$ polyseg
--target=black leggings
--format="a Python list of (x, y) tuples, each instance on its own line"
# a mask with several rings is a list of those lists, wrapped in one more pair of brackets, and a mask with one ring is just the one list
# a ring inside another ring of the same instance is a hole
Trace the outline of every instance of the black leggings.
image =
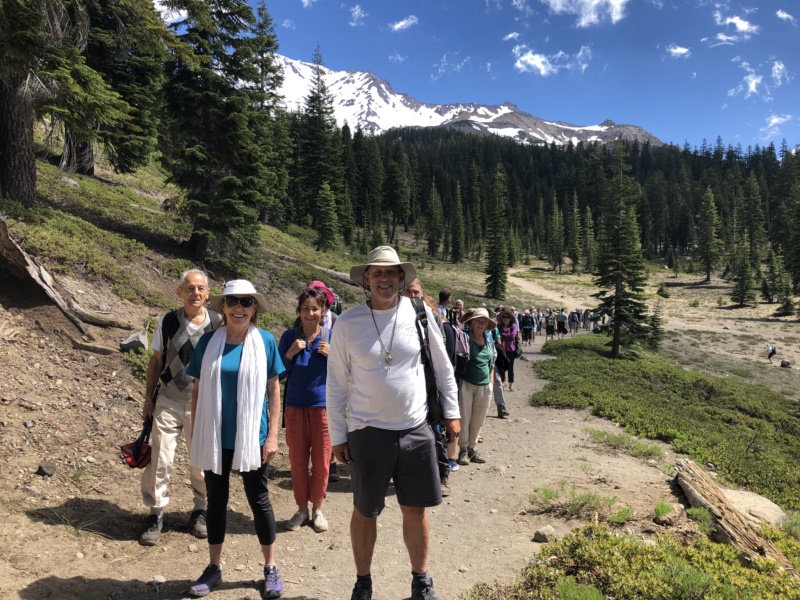
[(516, 355), (515, 351), (507, 351), (506, 355), (508, 359), (508, 367), (505, 372), (501, 371), (501, 381), (506, 382), (506, 375), (507, 375), (509, 383), (514, 384), (514, 363), (516, 359)]
[[(218, 475), (209, 470), (204, 471), (207, 493), (207, 524), (209, 544), (221, 544), (225, 541), (227, 508), (229, 497), (229, 483), (234, 450), (230, 449), (222, 449), (222, 474)], [(263, 464), (256, 470), (241, 473), (246, 495), (253, 514), (257, 536), (261, 545), (272, 545), (276, 539), (276, 524), (267, 486), (268, 482), (268, 464)]]

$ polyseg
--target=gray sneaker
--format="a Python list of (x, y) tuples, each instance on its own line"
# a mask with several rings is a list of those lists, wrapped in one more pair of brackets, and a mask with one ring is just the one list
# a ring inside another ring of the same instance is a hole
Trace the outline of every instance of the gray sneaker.
[(163, 522), (163, 513), (159, 514), (152, 514), (148, 516), (146, 527), (139, 539), (141, 545), (148, 546), (155, 546), (160, 538)]
[(210, 564), (204, 570), (200, 577), (186, 592), (189, 596), (196, 597), (203, 597), (208, 595), (213, 589), (222, 583), (222, 572), (219, 566)]
[(482, 464), (486, 462), (486, 461), (477, 451), (473, 449), (469, 449), (468, 452), (469, 461), (473, 463)]
[(204, 539), (208, 537), (208, 534), (206, 520), (206, 514), (205, 510), (199, 510), (201, 509), (192, 511), (189, 521), (189, 530), (196, 538)]
[(432, 578), (428, 577), (424, 585), (418, 587), (412, 584), (411, 600), (440, 600), (434, 589)]

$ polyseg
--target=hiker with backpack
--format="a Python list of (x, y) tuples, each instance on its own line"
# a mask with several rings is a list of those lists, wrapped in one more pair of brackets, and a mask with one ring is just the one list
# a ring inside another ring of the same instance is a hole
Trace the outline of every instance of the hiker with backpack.
[(514, 364), (517, 357), (516, 353), (518, 341), (518, 328), (514, 319), (513, 314), (509, 311), (503, 311), (498, 315), (497, 324), (497, 328), (499, 332), (501, 342), (505, 351), (508, 362), (508, 370), (500, 375), (504, 385), (506, 376), (508, 377), (508, 391), (513, 392), (514, 374)]
[[(400, 261), (396, 251), (390, 246), (380, 246), (370, 251), (366, 263), (351, 267), (350, 278), (370, 292), (367, 301), (353, 307), (339, 317), (328, 360), (327, 395), (328, 423), (334, 453), (338, 461), (350, 465), (354, 507), (350, 524), (351, 540), (357, 576), (350, 600), (371, 600), (373, 586), (371, 570), (377, 534), (377, 520), (383, 510), (389, 483), (392, 479), (403, 522), (402, 529), (412, 568), (411, 600), (439, 600), (426, 569), (430, 534), (426, 508), (440, 505), (442, 500), (434, 437), (429, 420), (443, 419), (449, 435), (454, 438), (459, 432), (459, 415), (456, 382), (439, 329), (429, 308), (419, 306), (427, 320), (423, 330), (413, 301), (400, 295), (401, 288), (417, 276), (413, 264)], [(431, 369), (439, 393), (430, 395), (425, 370)], [(435, 408), (442, 416), (428, 414)]]
[(471, 311), (464, 324), (469, 327), (470, 349), (469, 359), (459, 385), (459, 405), (463, 430), (459, 442), (458, 465), (487, 462), (476, 450), (477, 440), (486, 417), (492, 396), (495, 356), (493, 338), (487, 330), (495, 329), (496, 323), (490, 318), (487, 309), (478, 308)]
[[(153, 352), (148, 365), (143, 413), (144, 420), (153, 419), (151, 438), (151, 460), (142, 474), (141, 491), (144, 504), (150, 511), (146, 526), (139, 539), (141, 545), (154, 546), (159, 540), (163, 524), (163, 512), (170, 500), (168, 491), (177, 445), (182, 432), (188, 449), (192, 447), (191, 410), (191, 396), (194, 379), (185, 372), (196, 346), (202, 334), (214, 330), (220, 321), (220, 315), (203, 307), (209, 295), (208, 279), (203, 271), (191, 270), (181, 274), (177, 294), (184, 306), (159, 318), (151, 345)], [(189, 520), (189, 531), (197, 538), (207, 538), (206, 513), (206, 485), (201, 469), (189, 468), (189, 479), (193, 495), (194, 507)]]
[[(285, 525), (286, 531), (296, 531), (309, 520), (315, 532), (320, 533), (328, 530), (328, 523), (321, 509), (326, 493), (331, 455), (331, 445), (327, 422), (326, 399), (327, 358), (331, 336), (331, 329), (322, 325), (327, 302), (324, 291), (317, 287), (310, 287), (299, 294), (297, 310), (300, 320), (300, 326), (285, 331), (280, 339), (278, 350), (286, 370), (280, 377), (285, 380), (283, 416), (286, 430), (286, 442), (289, 449), (292, 489), (298, 509)], [(309, 475), (309, 461), (312, 469)]]

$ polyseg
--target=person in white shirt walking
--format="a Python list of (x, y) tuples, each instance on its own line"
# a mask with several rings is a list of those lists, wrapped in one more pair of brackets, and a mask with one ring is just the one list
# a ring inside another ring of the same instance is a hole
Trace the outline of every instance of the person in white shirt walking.
[[(338, 461), (350, 465), (354, 507), (351, 519), (351, 537), (357, 577), (351, 600), (372, 600), (371, 566), (377, 535), (377, 519), (383, 509), (389, 481), (393, 480), (403, 519), (403, 534), (412, 567), (412, 600), (438, 600), (431, 578), (427, 574), (429, 523), (425, 508), (439, 505), (442, 500), (433, 433), (427, 421), (427, 396), (416, 312), (411, 300), (399, 295), (402, 286), (417, 277), (413, 264), (401, 262), (393, 248), (383, 245), (371, 251), (366, 264), (353, 266), (349, 277), (369, 290), (371, 298), (340, 315), (333, 333), (328, 361), (327, 390), (328, 425), (334, 455)], [(431, 359), (448, 432), (454, 437), (459, 433), (459, 413), (456, 382), (441, 335), (430, 310), (426, 308)]]

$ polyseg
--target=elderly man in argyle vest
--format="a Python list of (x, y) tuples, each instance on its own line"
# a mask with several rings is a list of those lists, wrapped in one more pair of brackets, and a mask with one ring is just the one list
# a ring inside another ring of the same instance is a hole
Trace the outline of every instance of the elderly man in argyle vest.
[[(154, 351), (148, 366), (143, 418), (153, 418), (151, 461), (142, 475), (141, 488), (144, 504), (150, 511), (146, 526), (140, 537), (140, 544), (150, 546), (156, 545), (160, 537), (163, 523), (163, 510), (169, 502), (168, 488), (177, 444), (182, 433), (189, 449), (192, 441), (191, 398), (194, 379), (186, 374), (186, 368), (191, 360), (195, 346), (202, 335), (216, 328), (220, 321), (220, 316), (204, 307), (209, 294), (208, 279), (202, 271), (193, 270), (182, 273), (177, 293), (183, 304), (181, 308), (166, 314), (159, 320), (151, 346)], [(190, 468), (190, 480), (193, 493), (194, 507), (189, 520), (189, 529), (197, 538), (207, 538), (206, 517), (206, 488), (202, 470)]]

